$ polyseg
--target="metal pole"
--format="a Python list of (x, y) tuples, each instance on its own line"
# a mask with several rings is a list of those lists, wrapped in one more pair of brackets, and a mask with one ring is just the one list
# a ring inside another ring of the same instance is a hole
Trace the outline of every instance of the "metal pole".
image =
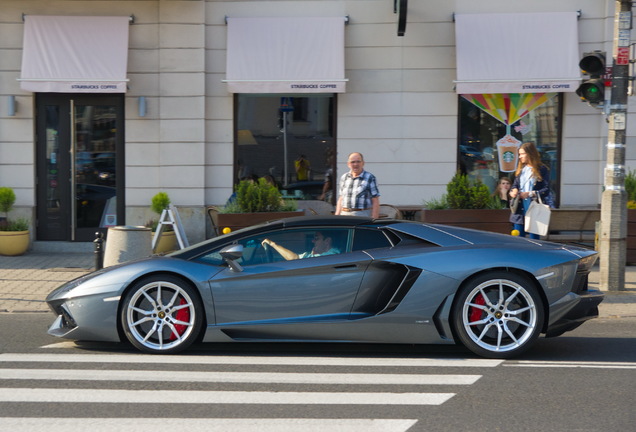
[(601, 209), (600, 258), (600, 286), (602, 290), (614, 291), (625, 290), (626, 235), (627, 229), (627, 195), (625, 189), (625, 157), (627, 102), (629, 82), (629, 53), (631, 40), (632, 0), (615, 0), (615, 18), (612, 75), (612, 88), (609, 115), (609, 125), (607, 149), (607, 162), (604, 174), (604, 190), (602, 194)]
[(287, 135), (287, 118), (288, 112), (284, 110), (283, 115), (283, 132), (284, 154), (284, 178), (283, 185), (286, 187), (288, 184), (288, 158)]

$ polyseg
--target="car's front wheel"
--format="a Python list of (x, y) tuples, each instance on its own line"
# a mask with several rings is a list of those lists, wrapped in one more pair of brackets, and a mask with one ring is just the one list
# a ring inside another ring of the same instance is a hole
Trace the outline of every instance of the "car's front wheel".
[(492, 358), (508, 358), (518, 355), (530, 347), (540, 334), (544, 319), (544, 311), (541, 299), (534, 284), (526, 277), (517, 274), (505, 272), (492, 272), (477, 277), (466, 284), (457, 295), (452, 312), (452, 322), (455, 333), (460, 342), (469, 349), (480, 356)]
[(198, 336), (201, 330), (204, 312), (200, 300), (193, 287), (188, 283), (180, 278), (166, 275), (148, 277), (136, 283), (125, 295), (120, 314), (120, 319), (124, 333), (133, 346), (144, 352), (165, 354), (179, 352), (191, 345)]

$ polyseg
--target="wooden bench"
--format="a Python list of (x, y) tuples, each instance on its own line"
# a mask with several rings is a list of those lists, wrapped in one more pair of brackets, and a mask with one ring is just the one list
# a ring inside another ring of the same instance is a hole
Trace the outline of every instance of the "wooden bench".
[(548, 234), (544, 239), (550, 241), (564, 243), (580, 243), (589, 246), (594, 247), (595, 243), (596, 224), (600, 219), (600, 209), (579, 209), (562, 208), (558, 209), (552, 209)]

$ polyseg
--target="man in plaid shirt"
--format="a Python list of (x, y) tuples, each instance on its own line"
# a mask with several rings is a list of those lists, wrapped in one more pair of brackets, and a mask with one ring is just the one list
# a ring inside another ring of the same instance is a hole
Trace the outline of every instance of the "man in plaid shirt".
[(335, 215), (361, 216), (370, 216), (373, 218), (379, 218), (379, 192), (375, 176), (364, 170), (364, 162), (363, 155), (357, 151), (349, 155), (347, 164), (350, 169), (350, 172), (343, 174), (340, 179), (339, 188), (339, 197), (337, 203)]

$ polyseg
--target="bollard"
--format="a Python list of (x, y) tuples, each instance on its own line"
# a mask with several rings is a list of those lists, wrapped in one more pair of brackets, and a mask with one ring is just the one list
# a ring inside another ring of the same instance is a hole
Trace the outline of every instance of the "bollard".
[(143, 226), (116, 226), (108, 228), (107, 239), (104, 250), (103, 267), (105, 268), (135, 259), (151, 256), (152, 252), (152, 246), (151, 229)]
[(104, 234), (101, 232), (95, 232), (95, 240), (93, 241), (94, 245), (95, 270), (99, 270), (103, 268), (103, 252)]

